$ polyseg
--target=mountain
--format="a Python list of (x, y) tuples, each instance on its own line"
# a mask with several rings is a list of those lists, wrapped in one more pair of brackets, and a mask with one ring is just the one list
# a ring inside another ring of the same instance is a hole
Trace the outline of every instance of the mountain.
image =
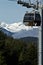
[[(6, 35), (7, 35), (2, 32), (2, 31), (0, 31), (0, 65), (38, 65), (37, 59), (38, 60), (38, 58), (37, 55), (39, 54), (37, 53), (38, 50), (37, 50), (37, 47), (38, 45), (37, 44), (39, 43), (37, 42), (36, 38), (33, 37), (31, 38), (31, 37), (27, 37), (27, 38), (25, 37), (25, 38), (21, 38), (21, 39), (14, 39), (11, 37)], [(33, 39), (35, 41), (36, 40), (37, 43), (33, 43), (31, 40)], [(26, 42), (27, 40), (28, 42)], [(31, 43), (29, 41), (31, 41)], [(30, 39), (30, 40), (29, 40)], [(33, 62), (34, 62), (34, 63)]]
[(8, 35), (12, 36), (12, 37), (17, 39), (17, 38), (30, 37), (38, 37), (39, 31), (39, 27), (35, 26), (31, 27), (32, 26), (25, 26), (22, 22), (10, 24), (7, 24), (2, 22), (1, 24), (0, 22), (0, 30), (1, 30)]
[(0, 26), (0, 31), (1, 31), (8, 35), (9, 36), (13, 35), (12, 34), (11, 32), (1, 27)]
[(25, 41), (25, 43), (31, 42), (36, 43), (38, 43), (38, 38), (36, 37), (25, 37), (20, 39), (23, 41)]

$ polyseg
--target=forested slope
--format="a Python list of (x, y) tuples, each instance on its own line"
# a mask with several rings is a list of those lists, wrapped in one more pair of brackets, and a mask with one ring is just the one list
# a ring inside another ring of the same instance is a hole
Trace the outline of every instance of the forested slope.
[(1, 31), (0, 32), (0, 65), (38, 65), (38, 59), (37, 54), (38, 56), (37, 50), (37, 48), (32, 41), (31, 44), (29, 41), (27, 45), (23, 40), (18, 39), (14, 39), (8, 36)]

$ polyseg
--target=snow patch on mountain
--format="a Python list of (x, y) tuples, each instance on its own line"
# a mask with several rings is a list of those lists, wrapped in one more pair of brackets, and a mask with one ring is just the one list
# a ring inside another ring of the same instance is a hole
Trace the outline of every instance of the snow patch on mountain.
[(4, 22), (0, 22), (0, 27), (4, 27), (2, 28), (9, 27), (7, 26), (9, 25)]

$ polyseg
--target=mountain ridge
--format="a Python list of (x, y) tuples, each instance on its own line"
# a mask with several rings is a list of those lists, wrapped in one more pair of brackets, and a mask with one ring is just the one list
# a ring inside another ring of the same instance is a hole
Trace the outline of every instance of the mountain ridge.
[(29, 27), (24, 25), (24, 24), (20, 22), (18, 23), (11, 24), (1, 23), (0, 26), (0, 31), (2, 28), (2, 31), (8, 35), (12, 36), (13, 38), (17, 38), (30, 37), (38, 37), (39, 27), (36, 27), (32, 26), (34, 27), (29, 26)]

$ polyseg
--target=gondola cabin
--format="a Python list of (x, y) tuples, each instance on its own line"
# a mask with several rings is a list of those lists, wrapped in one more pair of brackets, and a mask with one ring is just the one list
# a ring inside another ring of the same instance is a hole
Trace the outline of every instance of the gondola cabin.
[(40, 26), (41, 22), (41, 17), (39, 13), (40, 12), (35, 12), (37, 11), (29, 13), (27, 12), (25, 13), (23, 21), (24, 24), (30, 26)]

